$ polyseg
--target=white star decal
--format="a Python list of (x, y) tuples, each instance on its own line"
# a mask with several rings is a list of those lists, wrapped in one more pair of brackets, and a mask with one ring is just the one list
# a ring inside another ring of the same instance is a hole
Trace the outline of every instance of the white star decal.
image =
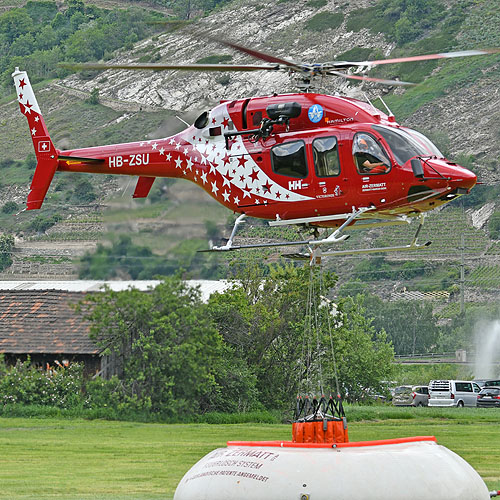
[(189, 151), (188, 148), (184, 148), (184, 154), (187, 155)]
[(202, 172), (201, 174), (201, 178), (203, 182), (204, 185), (207, 181), (207, 174), (206, 172)]
[(35, 136), (36, 132), (36, 128), (33, 128), (31, 131), (32, 135)]
[(216, 170), (215, 166), (212, 162), (212, 164), (210, 164), (210, 169), (209, 173), (211, 174), (214, 173), (215, 175)]
[(181, 158), (179, 157), (175, 160), (176, 166), (176, 168), (181, 168), (182, 162)]
[(36, 122), (40, 121), (39, 120), (39, 118), (37, 115), (34, 120)]
[(234, 202), (237, 206), (240, 202), (240, 201), (237, 195), (234, 199)]
[(166, 155), (166, 161), (170, 161), (171, 159), (171, 153), (168, 153), (168, 155)]
[(170, 139), (169, 144), (172, 145), (172, 144), (176, 144), (175, 139), (171, 138), (173, 139)]
[(189, 170), (192, 170), (192, 166), (193, 164), (190, 158), (188, 158), (187, 161), (187, 167), (185, 167)]
[(155, 150), (156, 150), (158, 145), (156, 142), (152, 145), (152, 149)]
[(224, 197), (224, 201), (226, 202), (230, 201), (229, 200), (230, 193), (226, 191), (221, 195)]
[(216, 181), (215, 181), (211, 183), (212, 185), (212, 191), (217, 197), (217, 192), (219, 189), (217, 186)]
[(248, 195), (249, 199), (251, 197), (250, 192), (246, 191), (247, 190), (242, 190), (243, 192), (243, 196), (244, 194), (243, 198), (247, 197)]
[(162, 147), (161, 149), (160, 147), (159, 154), (162, 155), (163, 155), (165, 151), (166, 150)]
[(180, 143), (176, 143), (175, 148), (177, 150), (179, 150), (181, 146), (181, 145)]

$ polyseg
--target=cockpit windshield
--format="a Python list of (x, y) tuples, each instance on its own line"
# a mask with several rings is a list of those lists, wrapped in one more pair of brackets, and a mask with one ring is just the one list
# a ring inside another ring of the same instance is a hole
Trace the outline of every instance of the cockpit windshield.
[(402, 165), (415, 156), (436, 156), (442, 158), (443, 156), (437, 147), (427, 138), (422, 134), (414, 130), (405, 128), (395, 128), (378, 125), (373, 125), (372, 128), (380, 134), (385, 140), (389, 146), (399, 164)]

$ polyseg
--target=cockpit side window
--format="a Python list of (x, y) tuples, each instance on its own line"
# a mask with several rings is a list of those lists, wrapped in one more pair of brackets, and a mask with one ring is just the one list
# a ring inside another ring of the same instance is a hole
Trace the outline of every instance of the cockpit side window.
[(278, 174), (298, 178), (305, 178), (308, 174), (305, 145), (303, 141), (293, 141), (274, 146), (271, 150), (271, 158), (273, 171)]
[(391, 164), (387, 154), (373, 136), (367, 133), (359, 133), (355, 135), (353, 142), (353, 155), (356, 166), (359, 173), (364, 175), (369, 174), (380, 174), (387, 173), (390, 169)]
[(313, 154), (315, 170), (318, 177), (331, 177), (340, 175), (340, 164), (336, 137), (326, 137), (318, 138), (313, 141)]

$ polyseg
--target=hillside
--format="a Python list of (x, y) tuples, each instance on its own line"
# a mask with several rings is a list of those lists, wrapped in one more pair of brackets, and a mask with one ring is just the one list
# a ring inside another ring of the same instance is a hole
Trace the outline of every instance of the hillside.
[[(382, 94), (400, 122), (427, 133), (449, 157), (474, 170), (485, 184), (476, 188), (463, 207), (452, 205), (431, 215), (420, 239), (434, 241), (425, 253), (391, 255), (386, 257), (346, 258), (325, 263), (342, 276), (341, 282), (358, 279), (383, 295), (411, 287), (422, 290), (450, 289), (458, 284), (462, 254), (465, 262), (468, 300), (488, 301), (497, 297), (499, 235), (491, 232), (497, 217), (500, 147), (499, 135), (500, 99), (498, 88), (500, 56), (481, 57), (393, 66), (372, 71), (373, 75), (414, 81), (420, 84), (407, 90), (382, 88), (366, 83), (363, 88), (336, 78), (321, 80), (319, 91), (332, 94), (337, 92), (357, 97), (365, 93), (371, 100)], [(284, 58), (302, 61), (354, 60), (483, 47), (500, 47), (499, 14), (495, 0), (428, 2), (429, 18), (413, 22), (413, 31), (396, 30), (410, 14), (401, 11), (398, 22), (384, 20), (384, 15), (394, 3), (389, 0), (370, 1), (284, 0), (234, 0), (192, 24), (169, 32), (152, 35), (107, 55), (108, 62), (194, 62), (206, 60), (239, 63), (256, 62), (205, 38), (205, 32), (213, 38), (226, 38)], [(157, 182), (149, 200), (139, 201), (130, 198), (133, 181), (81, 176), (91, 180), (87, 202), (77, 201), (76, 178), (58, 173), (41, 213), (0, 214), (3, 230), (17, 235), (14, 264), (0, 276), (4, 279), (15, 277), (49, 277), (72, 278), (78, 275), (78, 257), (101, 242), (109, 246), (121, 234), (130, 234), (134, 244), (147, 246), (156, 255), (174, 263), (179, 261), (194, 274), (209, 273), (218, 278), (225, 268), (210, 257), (194, 256), (194, 250), (205, 246), (209, 234), (227, 235), (229, 213), (196, 187), (186, 182)], [(224, 99), (292, 91), (297, 84), (285, 73), (234, 73), (228, 74), (106, 71), (69, 75), (61, 79), (47, 79), (35, 85), (39, 102), (57, 147), (64, 148), (164, 137), (185, 127), (175, 115), (189, 122), (201, 111)], [(24, 163), (32, 150), (24, 121), (11, 97), (4, 97), (0, 107), (0, 133), (5, 161), (1, 165), (0, 204), (13, 200), (21, 209), (32, 171)], [(353, 247), (367, 244), (393, 244), (408, 240), (414, 227), (354, 233), (348, 244)], [(56, 214), (62, 218), (45, 231), (33, 231), (33, 222), (39, 217), (48, 218)], [(93, 89), (99, 89), (99, 105), (86, 102)], [(413, 273), (403, 272), (405, 262), (415, 262)], [(139, 6), (159, 10), (156, 2), (141, 2)], [(107, 8), (117, 2), (92, 2)], [(257, 226), (252, 233), (261, 237), (263, 228)], [(465, 250), (461, 251), (461, 233), (465, 233)], [(119, 3), (136, 6), (137, 2)]]

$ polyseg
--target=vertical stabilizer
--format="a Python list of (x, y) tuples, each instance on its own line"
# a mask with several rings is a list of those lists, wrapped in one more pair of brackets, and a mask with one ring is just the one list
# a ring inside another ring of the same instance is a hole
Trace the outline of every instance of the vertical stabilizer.
[(30, 188), (30, 192), (28, 196), (27, 205), (27, 210), (40, 208), (42, 204), (57, 167), (57, 153), (50, 138), (36, 99), (33, 90), (26, 72), (16, 68), (12, 75), (15, 85), (19, 104), (21, 111), (27, 118), (37, 160), (37, 164)]

